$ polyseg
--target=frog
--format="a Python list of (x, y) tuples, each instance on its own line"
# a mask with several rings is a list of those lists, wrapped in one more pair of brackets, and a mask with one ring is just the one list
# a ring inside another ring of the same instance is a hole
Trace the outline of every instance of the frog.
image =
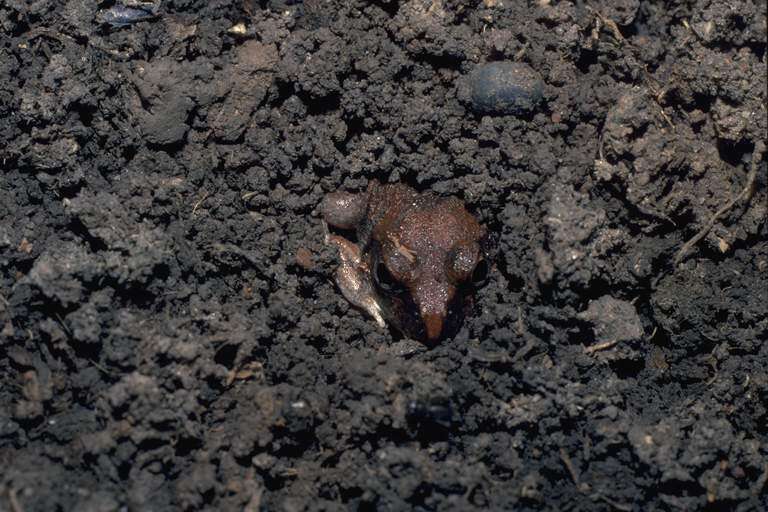
[[(382, 183), (372, 179), (365, 190), (360, 192), (334, 191), (324, 195), (318, 209), (322, 218), (325, 242), (338, 248), (339, 264), (333, 278), (345, 298), (353, 305), (365, 311), (383, 328), (389, 324), (406, 336), (433, 344), (456, 333), (461, 326), (466, 313), (472, 307), (474, 292), (487, 281), (494, 254), (495, 242), (487, 229), (466, 208), (463, 202), (455, 197), (445, 197), (427, 190), (421, 192), (403, 183)], [(347, 233), (354, 235), (355, 241), (351, 241)]]

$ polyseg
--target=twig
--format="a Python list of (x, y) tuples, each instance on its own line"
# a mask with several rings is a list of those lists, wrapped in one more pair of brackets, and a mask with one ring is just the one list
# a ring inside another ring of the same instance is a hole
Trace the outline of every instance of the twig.
[(201, 199), (197, 201), (192, 210), (192, 215), (194, 215), (195, 214), (197, 210), (202, 204), (210, 195), (208, 192), (205, 192)]
[(601, 12), (589, 5), (587, 5), (586, 9), (597, 17), (603, 25), (607, 27), (612, 34), (616, 40), (623, 44), (627, 42), (626, 41), (616, 23), (612, 20), (603, 16)]
[(581, 491), (580, 487), (579, 476), (570, 458), (565, 449), (561, 447), (559, 451), (561, 460), (562, 460), (573, 482), (580, 491)]
[(765, 144), (761, 141), (756, 144), (751, 163), (751, 168), (747, 177), (747, 183), (741, 192), (716, 212), (700, 231), (685, 243), (676, 254), (674, 260), (674, 266), (676, 266), (687, 256), (689, 252), (699, 241), (705, 237), (719, 219), (733, 208), (740, 200), (749, 201), (754, 193), (756, 179), (757, 175), (758, 165), (765, 150)]
[(8, 493), (8, 497), (10, 505), (12, 512), (23, 512), (23, 509), (19, 503), (15, 489), (9, 488)]
[(604, 501), (616, 509), (623, 512), (632, 512), (633, 507), (630, 505), (619, 503), (613, 500), (602, 494), (597, 494), (596, 497)]
[(67, 325), (59, 313), (55, 312), (54, 315), (55, 316), (67, 335), (71, 338), (72, 337), (73, 337), (72, 333)]
[(526, 333), (525, 325), (523, 320), (522, 309), (520, 305), (519, 306), (518, 304), (517, 309), (518, 316), (516, 324), (517, 328), (517, 333), (522, 336)]
[(616, 345), (620, 341), (617, 339), (599, 343), (584, 348), (586, 354), (591, 354), (598, 351), (608, 349)]
[(90, 363), (104, 374), (108, 376), (114, 376), (114, 373), (113, 373), (92, 359), (87, 359)]
[(489, 364), (501, 363), (504, 364), (511, 362), (512, 360), (506, 352), (502, 352), (486, 353), (478, 351), (470, 347), (468, 350), (468, 354), (473, 360)]
[(518, 350), (512, 358), (511, 362), (517, 362), (527, 357), (533, 350), (537, 346), (538, 340), (531, 335), (526, 332), (524, 335), (526, 342), (523, 347)]

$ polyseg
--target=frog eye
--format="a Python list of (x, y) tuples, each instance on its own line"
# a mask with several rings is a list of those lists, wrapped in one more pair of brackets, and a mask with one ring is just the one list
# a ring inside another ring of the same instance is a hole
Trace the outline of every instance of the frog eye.
[(463, 244), (455, 247), (449, 254), (447, 269), (448, 276), (456, 283), (461, 283), (466, 281), (472, 276), (480, 258), (479, 247), (475, 244)]
[(473, 271), (472, 276), (472, 281), (475, 286), (481, 286), (485, 284), (488, 280), (489, 275), (490, 271), (490, 265), (487, 259), (483, 258), (478, 262)]
[(405, 289), (402, 283), (397, 280), (382, 261), (378, 261), (375, 266), (373, 275), (376, 285), (384, 291), (390, 293), (399, 293)]

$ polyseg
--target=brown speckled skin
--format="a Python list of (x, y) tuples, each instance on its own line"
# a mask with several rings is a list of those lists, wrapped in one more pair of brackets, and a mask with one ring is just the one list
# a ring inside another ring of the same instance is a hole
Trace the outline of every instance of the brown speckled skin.
[[(362, 255), (362, 264), (355, 269), (341, 269), (367, 279), (371, 284), (370, 288), (386, 319), (414, 338), (435, 341), (454, 332), (460, 325), (471, 287), (471, 277), (476, 266), (487, 256), (481, 247), (486, 231), (457, 198), (443, 198), (428, 192), (419, 193), (407, 186), (399, 184), (380, 184), (374, 180), (362, 194), (337, 192), (326, 195), (320, 207), (324, 220), (336, 228), (356, 230), (358, 248)], [(340, 247), (352, 243), (335, 236)], [(348, 296), (341, 280), (336, 280)]]

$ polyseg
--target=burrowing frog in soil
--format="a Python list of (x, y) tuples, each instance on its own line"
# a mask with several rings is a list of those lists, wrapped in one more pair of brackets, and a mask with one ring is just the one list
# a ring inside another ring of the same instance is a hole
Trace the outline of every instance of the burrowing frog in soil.
[(382, 328), (387, 320), (405, 334), (417, 339), (434, 342), (455, 332), (461, 324), (466, 309), (471, 305), (472, 291), (486, 279), (490, 267), (491, 243), (487, 230), (466, 209), (463, 203), (455, 198), (445, 198), (429, 192), (420, 193), (403, 184), (381, 184), (372, 180), (364, 193), (334, 192), (326, 195), (319, 208), (325, 223), (338, 230), (355, 230), (356, 243), (326, 230), (326, 242), (338, 246), (341, 263), (335, 274), (336, 283), (346, 298), (354, 305), (367, 311)]

